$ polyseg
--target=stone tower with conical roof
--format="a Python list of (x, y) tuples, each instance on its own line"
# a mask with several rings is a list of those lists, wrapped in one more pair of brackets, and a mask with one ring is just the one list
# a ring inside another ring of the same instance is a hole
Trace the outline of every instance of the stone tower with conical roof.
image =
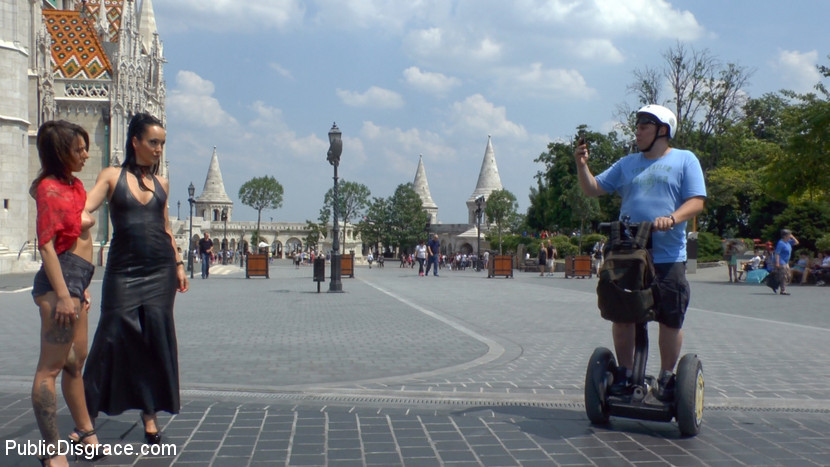
[(438, 208), (431, 196), (427, 179), (423, 162), (423, 156), (419, 154), (419, 161), (413, 185), (416, 192), (421, 197), (423, 208), (428, 213), (430, 224), (437, 224), (437, 216)]
[[(500, 178), (490, 135), (488, 135), (488, 140), (476, 187), (474, 191), (466, 203), (468, 210), (468, 224), (475, 224), (476, 220), (475, 212), (477, 208), (475, 200), (480, 196), (485, 196), (485, 202), (482, 206), (482, 210), (486, 204), (486, 200), (492, 192), (503, 188)], [(484, 217), (481, 224), (486, 224)]]
[(221, 221), (223, 209), (227, 209), (227, 220), (230, 221), (232, 217), (233, 202), (226, 193), (217, 155), (216, 147), (214, 147), (212, 157), (202, 193), (195, 199), (196, 209), (196, 215), (211, 221)]

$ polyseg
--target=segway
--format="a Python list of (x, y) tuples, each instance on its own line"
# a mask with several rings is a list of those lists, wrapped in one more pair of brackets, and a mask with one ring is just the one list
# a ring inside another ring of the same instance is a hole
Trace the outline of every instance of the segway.
[[(588, 364), (585, 381), (584, 394), (586, 413), (592, 424), (603, 425), (608, 423), (610, 416), (665, 422), (676, 420), (681, 434), (685, 436), (693, 436), (698, 434), (702, 423), (703, 411), (704, 379), (701, 360), (694, 354), (687, 354), (682, 357), (677, 367), (675, 390), (673, 401), (660, 401), (653, 392), (657, 390), (657, 378), (646, 374), (648, 351), (648, 321), (635, 323), (635, 354), (630, 385), (623, 394), (611, 394), (610, 390), (617, 372), (617, 364), (613, 353), (608, 348), (600, 347), (595, 349)], [(626, 232), (636, 229), (634, 225), (625, 224)], [(610, 224), (602, 223), (601, 227), (611, 228)]]

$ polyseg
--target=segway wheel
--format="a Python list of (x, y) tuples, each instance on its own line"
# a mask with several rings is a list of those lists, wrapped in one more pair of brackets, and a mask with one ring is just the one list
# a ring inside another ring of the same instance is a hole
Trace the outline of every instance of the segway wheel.
[(679, 361), (676, 384), (676, 418), (681, 434), (685, 436), (694, 436), (699, 433), (703, 416), (704, 382), (702, 364), (695, 354), (687, 354)]
[(609, 385), (610, 376), (616, 367), (616, 361), (611, 351), (606, 348), (600, 347), (595, 349), (592, 355), (587, 368), (584, 390), (584, 395), (586, 412), (589, 419), (593, 424), (607, 424), (609, 420), (609, 411), (607, 401), (607, 389)]

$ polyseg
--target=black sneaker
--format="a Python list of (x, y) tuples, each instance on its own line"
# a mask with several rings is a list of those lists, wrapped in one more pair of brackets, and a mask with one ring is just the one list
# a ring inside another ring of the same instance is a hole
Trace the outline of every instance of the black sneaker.
[(623, 395), (630, 394), (634, 388), (631, 385), (630, 380), (627, 376), (627, 371), (625, 367), (619, 365), (613, 373), (613, 382), (609, 390), (610, 395)]
[(672, 373), (666, 371), (661, 373), (656, 390), (654, 392), (655, 397), (659, 400), (665, 402), (674, 401), (676, 381), (676, 376)]

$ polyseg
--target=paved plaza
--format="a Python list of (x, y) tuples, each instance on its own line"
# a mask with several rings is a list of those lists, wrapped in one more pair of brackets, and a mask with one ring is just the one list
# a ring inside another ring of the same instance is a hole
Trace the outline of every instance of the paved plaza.
[[(682, 438), (675, 424), (613, 418), (609, 426), (591, 426), (585, 414), (582, 397), (586, 366), (595, 346), (611, 347), (610, 328), (596, 310), (595, 279), (566, 279), (558, 272), (553, 278), (515, 271), (515, 278), (486, 278), (485, 272), (440, 270), (440, 277), (423, 277), (388, 260), (385, 268), (356, 267), (356, 278), (343, 278), (343, 294), (317, 293), (311, 267), (294, 268), (288, 261), (276, 261), (269, 278), (246, 278), (238, 266), (215, 266), (208, 280), (200, 280), (198, 270), (189, 292), (177, 296), (176, 313), (183, 406), (180, 415), (160, 414), (164, 441), (175, 444), (175, 454), (109, 456), (95, 465), (191, 466), (298, 465), (479, 465), (496, 466), (519, 465), (830, 465), (830, 288), (794, 285), (791, 296), (778, 296), (762, 285), (728, 283), (726, 267), (702, 268), (690, 276), (692, 299), (686, 322), (683, 353), (697, 353), (703, 363), (706, 384), (704, 422), (699, 436)], [(33, 274), (0, 275), (0, 343), (0, 431), (5, 445), (40, 440), (28, 395), (38, 353), (38, 316), (30, 292)], [(96, 423), (103, 443), (141, 447), (142, 430), (137, 411), (113, 417), (102, 415)], [(92, 284), (91, 336), (97, 323), (102, 271), (99, 266)], [(35, 458), (0, 452), (1, 466), (37, 465)], [(63, 400), (59, 399), (61, 433), (68, 434), (73, 424)], [(657, 373), (656, 326), (652, 326), (649, 374)]]

